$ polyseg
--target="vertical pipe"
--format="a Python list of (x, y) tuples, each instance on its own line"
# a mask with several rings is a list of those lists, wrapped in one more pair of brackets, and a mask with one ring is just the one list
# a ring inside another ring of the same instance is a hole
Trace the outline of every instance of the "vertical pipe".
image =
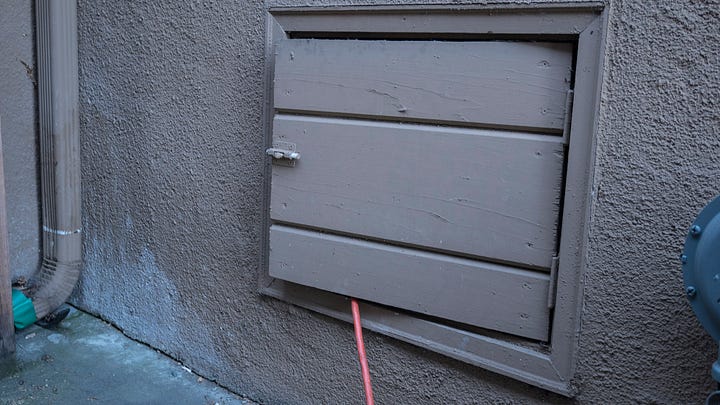
[(81, 206), (78, 65), (77, 6), (76, 0), (36, 0), (37, 51), (38, 69), (38, 96), (40, 131), (42, 215), (43, 219), (43, 262), (36, 281), (38, 288), (32, 299), (37, 317), (41, 318), (53, 311), (69, 297), (79, 276), (81, 265)]
[(0, 358), (5, 357), (15, 352), (14, 320), (13, 315), (11, 281), (11, 274), (9, 262), (9, 254), (6, 209), (3, 156), (2, 145), (2, 138), (0, 134)]

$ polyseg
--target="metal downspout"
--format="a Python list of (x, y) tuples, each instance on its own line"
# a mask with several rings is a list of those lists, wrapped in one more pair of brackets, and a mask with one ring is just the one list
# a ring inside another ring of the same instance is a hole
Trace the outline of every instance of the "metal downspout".
[(42, 260), (41, 268), (33, 283), (37, 288), (31, 297), (38, 320), (50, 313), (66, 301), (72, 292), (79, 277), (82, 263), (80, 147), (79, 128), (78, 64), (77, 8), (76, 0), (36, 0), (39, 127), (40, 137), (42, 220), (43, 225)]

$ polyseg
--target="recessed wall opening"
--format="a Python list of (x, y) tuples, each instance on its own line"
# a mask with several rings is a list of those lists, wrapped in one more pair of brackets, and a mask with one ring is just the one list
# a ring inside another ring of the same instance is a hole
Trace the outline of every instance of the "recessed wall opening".
[(276, 153), (268, 169), (267, 255), (260, 287), (264, 293), (334, 317), (347, 319), (347, 296), (363, 300), (371, 329), (566, 395), (574, 363), (575, 338), (566, 329), (576, 327), (584, 234), (587, 200), (582, 196), (589, 181), (599, 71), (603, 13), (594, 5), (587, 8), (537, 7), (487, 10), (330, 8), (272, 10), (268, 18), (266, 130), (267, 145), (274, 151), (289, 147), (286, 155)]

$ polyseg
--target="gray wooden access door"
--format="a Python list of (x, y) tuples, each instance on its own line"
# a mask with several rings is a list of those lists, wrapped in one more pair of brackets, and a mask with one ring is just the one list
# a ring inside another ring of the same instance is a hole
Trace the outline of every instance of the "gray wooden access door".
[(572, 45), (561, 43), (519, 42), (383, 41), (290, 39), (280, 41), (275, 50), (273, 144), (279, 148), (295, 148), (300, 160), (273, 159), (269, 270), (273, 277), (414, 312), (539, 340), (548, 339), (550, 315), (550, 270), (557, 249), (565, 156), (563, 133), (572, 69)]

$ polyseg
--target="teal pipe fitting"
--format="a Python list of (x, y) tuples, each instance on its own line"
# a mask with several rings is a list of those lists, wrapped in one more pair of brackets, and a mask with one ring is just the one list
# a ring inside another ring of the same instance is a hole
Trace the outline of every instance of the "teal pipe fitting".
[(37, 317), (32, 300), (24, 295), (20, 290), (12, 289), (12, 299), (14, 322), (15, 328), (20, 329), (28, 327), (37, 321)]

